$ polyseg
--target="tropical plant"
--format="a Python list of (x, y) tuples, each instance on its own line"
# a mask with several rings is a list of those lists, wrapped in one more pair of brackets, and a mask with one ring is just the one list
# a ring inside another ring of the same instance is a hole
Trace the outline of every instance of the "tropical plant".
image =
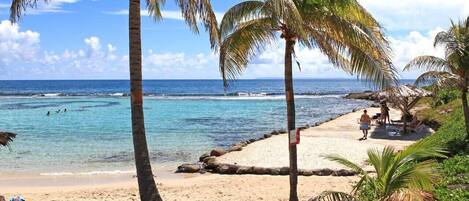
[[(295, 109), (292, 70), (292, 59), (295, 54), (294, 48), (297, 43), (306, 48), (317, 48), (328, 57), (330, 62), (335, 66), (349, 73), (373, 82), (379, 87), (385, 88), (395, 83), (395, 71), (391, 63), (389, 56), (390, 49), (377, 21), (355, 0), (251, 0), (241, 2), (228, 10), (225, 14), (220, 25), (221, 42), (220, 47), (220, 70), (225, 88), (229, 86), (229, 80), (237, 78), (246, 68), (249, 62), (254, 56), (279, 39), (285, 41), (284, 68), (285, 92), (287, 107), (287, 127), (289, 131), (295, 130)], [(289, 148), (290, 170), (290, 201), (297, 201), (297, 150), (295, 144), (291, 144)]]
[(467, 100), (467, 96), (469, 77), (469, 17), (464, 20), (457, 23), (451, 22), (451, 26), (447, 31), (443, 31), (437, 34), (434, 41), (434, 47), (441, 46), (445, 48), (445, 57), (443, 58), (432, 56), (420, 56), (415, 58), (407, 64), (404, 70), (417, 69), (423, 69), (427, 71), (418, 77), (416, 81), (415, 80), (416, 85), (429, 83), (434, 84), (436, 90), (443, 88), (450, 89), (456, 87), (461, 91), (461, 97), (465, 119), (466, 131), (466, 140), (469, 140), (469, 108)]
[(16, 136), (16, 134), (8, 132), (0, 132), (0, 145), (3, 146), (9, 146), (9, 145), (13, 140)]
[[(131, 101), (131, 110), (132, 130), (135, 160), (139, 189), (140, 197), (142, 201), (147, 201), (162, 200), (154, 180), (151, 166), (146, 138), (144, 122), (142, 81), (142, 64), (141, 41), (141, 25), (140, 0), (129, 0), (129, 61)], [(211, 6), (210, 0), (175, 0), (181, 11), (182, 15), (189, 26), (195, 33), (199, 33), (198, 23), (202, 23), (210, 35), (211, 47), (215, 49), (219, 41), (218, 26), (215, 14)], [(29, 7), (36, 7), (39, 0), (13, 0), (10, 11), (10, 18), (12, 22), (15, 22), (21, 17), (23, 12)], [(145, 0), (148, 12), (156, 20), (162, 20), (161, 6), (167, 1), (163, 0)], [(50, 0), (42, 0), (47, 3)]]
[(367, 153), (368, 157), (367, 161), (374, 169), (373, 173), (368, 172), (357, 164), (337, 155), (331, 155), (324, 157), (330, 160), (337, 162), (351, 169), (359, 174), (360, 178), (349, 195), (349, 193), (327, 191), (309, 200), (312, 201), (353, 201), (357, 200), (370, 201), (402, 201), (425, 200), (431, 200), (432, 196), (430, 192), (434, 189), (434, 183), (438, 175), (435, 169), (437, 163), (432, 159), (444, 157), (446, 152), (433, 141), (428, 140), (426, 141), (420, 141), (398, 152), (393, 148), (389, 146), (385, 147), (382, 151), (370, 149)]

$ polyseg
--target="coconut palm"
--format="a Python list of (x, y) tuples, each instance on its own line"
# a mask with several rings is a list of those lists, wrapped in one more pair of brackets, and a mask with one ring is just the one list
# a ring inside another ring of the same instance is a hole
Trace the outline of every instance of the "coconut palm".
[[(284, 69), (285, 91), (287, 106), (287, 127), (289, 131), (295, 130), (295, 109), (292, 70), (292, 59), (295, 54), (294, 48), (297, 43), (305, 48), (317, 48), (328, 57), (330, 62), (335, 66), (349, 73), (373, 82), (379, 87), (387, 87), (394, 83), (395, 71), (391, 64), (389, 57), (390, 49), (377, 21), (355, 0), (252, 0), (241, 2), (228, 10), (225, 14), (220, 25), (221, 42), (220, 47), (220, 71), (226, 88), (229, 84), (229, 80), (237, 78), (246, 68), (250, 60), (268, 46), (279, 40), (285, 41)], [(296, 145), (289, 145), (290, 170), (290, 200), (294, 201), (298, 200), (297, 193), (297, 154)]]
[(451, 21), (451, 26), (447, 31), (443, 31), (437, 34), (434, 41), (434, 47), (441, 46), (445, 48), (445, 54), (444, 58), (433, 56), (420, 56), (415, 58), (407, 64), (404, 70), (417, 69), (423, 69), (427, 71), (418, 77), (416, 81), (415, 80), (416, 85), (421, 84), (426, 84), (430, 83), (434, 84), (435, 89), (444, 88), (458, 88), (461, 92), (461, 97), (465, 120), (467, 134), (465, 139), (469, 140), (469, 108), (467, 100), (467, 95), (469, 79), (469, 17), (464, 20), (457, 23), (457, 24)]
[[(142, 201), (147, 201), (162, 200), (155, 183), (149, 158), (149, 153), (146, 138), (144, 122), (142, 81), (142, 64), (141, 41), (141, 25), (140, 0), (129, 0), (129, 53), (131, 104), (131, 110), (132, 130), (136, 168), (139, 188), (140, 197)], [(182, 15), (187, 23), (194, 32), (199, 33), (198, 23), (202, 23), (210, 35), (211, 47), (216, 49), (219, 37), (216, 17), (209, 0), (175, 0), (176, 4), (180, 7)], [(21, 17), (23, 12), (29, 7), (36, 7), (39, 0), (12, 0), (10, 20), (15, 23)], [(165, 0), (145, 0), (149, 14), (156, 20), (161, 20), (162, 18), (160, 7), (165, 3)], [(51, 0), (44, 0), (45, 3)]]
[(360, 175), (360, 179), (354, 187), (351, 193), (335, 192), (327, 191), (314, 198), (309, 201), (356, 201), (360, 200), (367, 201), (402, 201), (425, 200), (433, 200), (432, 196), (429, 192), (433, 190), (433, 186), (434, 182), (437, 177), (437, 173), (435, 170), (436, 161), (432, 160), (434, 158), (445, 157), (445, 152), (442, 148), (435, 145), (434, 141), (427, 140), (418, 142), (399, 152), (388, 146), (381, 151), (372, 149), (368, 150), (368, 163), (372, 166), (375, 171), (371, 174), (357, 164), (337, 155), (331, 155), (324, 157), (330, 160), (337, 162), (351, 169)]

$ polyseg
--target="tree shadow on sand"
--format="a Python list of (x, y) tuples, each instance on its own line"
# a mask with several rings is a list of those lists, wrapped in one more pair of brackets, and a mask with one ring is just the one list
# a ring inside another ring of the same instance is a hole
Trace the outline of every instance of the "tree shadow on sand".
[(418, 129), (418, 131), (409, 131), (406, 135), (402, 132), (399, 133), (399, 129), (400, 127), (402, 131), (402, 127), (401, 125), (391, 124), (387, 124), (387, 126), (383, 125), (377, 125), (373, 131), (369, 134), (369, 138), (376, 139), (394, 140), (407, 141), (416, 141), (426, 137), (432, 134), (433, 131), (432, 131), (430, 127), (423, 125), (422, 128)]

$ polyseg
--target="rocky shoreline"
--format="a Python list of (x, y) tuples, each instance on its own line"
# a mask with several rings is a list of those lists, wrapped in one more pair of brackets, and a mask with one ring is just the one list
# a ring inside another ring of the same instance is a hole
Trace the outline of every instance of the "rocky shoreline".
[[(244, 174), (267, 175), (289, 175), (289, 167), (267, 167), (245, 166), (234, 164), (225, 164), (216, 162), (216, 158), (230, 152), (241, 151), (246, 146), (252, 143), (269, 138), (276, 135), (282, 135), (287, 134), (286, 130), (275, 130), (260, 137), (256, 139), (255, 138), (247, 140), (234, 144), (228, 149), (217, 148), (213, 149), (209, 152), (205, 153), (199, 157), (199, 161), (196, 163), (185, 163), (177, 167), (176, 173), (199, 173), (203, 174), (207, 172), (219, 174)], [(298, 169), (298, 174), (304, 176), (353, 176), (357, 174), (356, 172), (344, 169), (334, 170), (327, 168), (322, 169), (315, 169), (311, 170), (303, 169)], [(313, 125), (308, 124), (298, 128), (300, 131), (308, 128), (315, 127), (330, 121), (349, 113), (344, 113), (320, 122), (318, 122)], [(350, 112), (354, 112), (362, 108), (355, 108)]]

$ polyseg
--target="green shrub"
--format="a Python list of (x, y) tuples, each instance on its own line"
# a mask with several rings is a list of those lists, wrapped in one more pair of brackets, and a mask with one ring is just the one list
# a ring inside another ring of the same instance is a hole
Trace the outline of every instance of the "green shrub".
[(464, 117), (462, 112), (462, 108), (459, 107), (454, 109), (454, 110), (444, 121), (442, 126), (432, 135), (422, 140), (430, 140), (434, 141), (440, 145), (447, 148), (451, 155), (454, 155), (465, 152), (465, 141), (464, 143), (466, 133), (465, 130), (465, 126)]
[(459, 98), (460, 96), (460, 92), (456, 90), (444, 90), (437, 93), (436, 98), (435, 96), (433, 100), (433, 104), (434, 108), (436, 106), (447, 104)]
[[(469, 190), (463, 190), (464, 186), (469, 186), (469, 155), (459, 155), (443, 161), (440, 165), (439, 170), (440, 168), (441, 178), (437, 186), (435, 191), (435, 195), (438, 200), (445, 201), (464, 201), (469, 200)], [(457, 185), (462, 186), (462, 188), (450, 188)]]

